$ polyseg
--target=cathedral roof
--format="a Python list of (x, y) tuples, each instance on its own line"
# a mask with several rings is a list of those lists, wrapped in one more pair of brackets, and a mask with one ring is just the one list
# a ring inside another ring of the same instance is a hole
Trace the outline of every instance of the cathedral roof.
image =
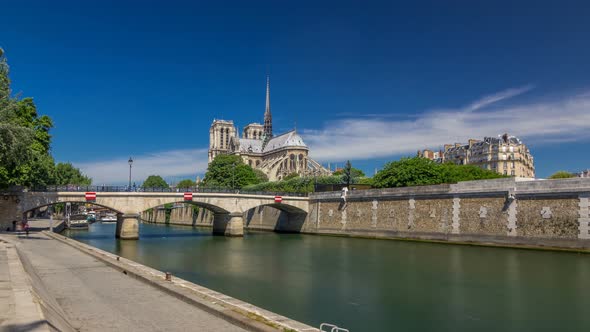
[(283, 148), (292, 147), (307, 148), (307, 147), (300, 135), (294, 130), (271, 138), (268, 142), (263, 149), (263, 140), (255, 139), (251, 139), (239, 138), (239, 149), (240, 153), (266, 153)]
[(286, 147), (300, 147), (307, 148), (307, 147), (300, 135), (294, 130), (293, 130), (277, 136), (276, 136), (269, 140), (264, 148), (263, 152), (270, 152), (270, 151)]
[(239, 147), (240, 153), (262, 153), (262, 140), (254, 139), (250, 139), (240, 138), (239, 141)]

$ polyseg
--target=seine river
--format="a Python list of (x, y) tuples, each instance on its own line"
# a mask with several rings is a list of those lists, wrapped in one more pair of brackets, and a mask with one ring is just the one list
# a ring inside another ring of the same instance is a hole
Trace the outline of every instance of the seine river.
[(590, 255), (567, 253), (381, 240), (371, 240), (308, 235), (249, 232), (242, 239), (210, 235), (211, 229), (147, 224), (140, 224), (140, 241), (121, 241), (114, 239), (115, 225), (95, 223), (86, 231), (71, 231), (68, 235), (80, 241), (177, 276), (297, 320), (318, 327), (321, 322), (329, 322), (355, 331), (590, 331)]

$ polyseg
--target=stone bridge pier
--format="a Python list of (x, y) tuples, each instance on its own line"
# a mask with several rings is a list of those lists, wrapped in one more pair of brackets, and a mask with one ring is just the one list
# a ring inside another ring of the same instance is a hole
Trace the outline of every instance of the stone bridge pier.
[(242, 237), (244, 233), (243, 229), (244, 227), (243, 212), (235, 212), (233, 213), (215, 213), (213, 220), (213, 234), (220, 235), (235, 237)]
[(117, 219), (116, 232), (115, 234), (116, 238), (132, 240), (136, 240), (139, 239), (139, 214), (133, 214), (117, 213)]

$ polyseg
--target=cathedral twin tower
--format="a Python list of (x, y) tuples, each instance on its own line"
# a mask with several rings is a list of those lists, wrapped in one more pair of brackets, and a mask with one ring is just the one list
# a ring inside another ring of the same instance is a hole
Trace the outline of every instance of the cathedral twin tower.
[(294, 173), (301, 175), (326, 175), (330, 172), (312, 159), (308, 157), (309, 149), (295, 130), (274, 136), (272, 126), (272, 116), (270, 102), (270, 80), (267, 76), (266, 85), (266, 102), (264, 116), (264, 124), (251, 123), (244, 127), (241, 139), (232, 120), (214, 120), (210, 128), (209, 163), (219, 154), (233, 154), (240, 155), (245, 163), (265, 173), (270, 181), (280, 180), (287, 175)]

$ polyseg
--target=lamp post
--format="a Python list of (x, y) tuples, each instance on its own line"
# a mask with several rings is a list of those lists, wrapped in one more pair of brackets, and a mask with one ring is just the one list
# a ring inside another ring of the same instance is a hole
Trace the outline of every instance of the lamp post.
[(235, 171), (236, 163), (234, 163), (236, 162), (232, 163), (232, 191), (235, 190)]
[(131, 172), (133, 161), (134, 160), (130, 157), (128, 161), (129, 165), (129, 182), (128, 189), (130, 192), (131, 188)]

